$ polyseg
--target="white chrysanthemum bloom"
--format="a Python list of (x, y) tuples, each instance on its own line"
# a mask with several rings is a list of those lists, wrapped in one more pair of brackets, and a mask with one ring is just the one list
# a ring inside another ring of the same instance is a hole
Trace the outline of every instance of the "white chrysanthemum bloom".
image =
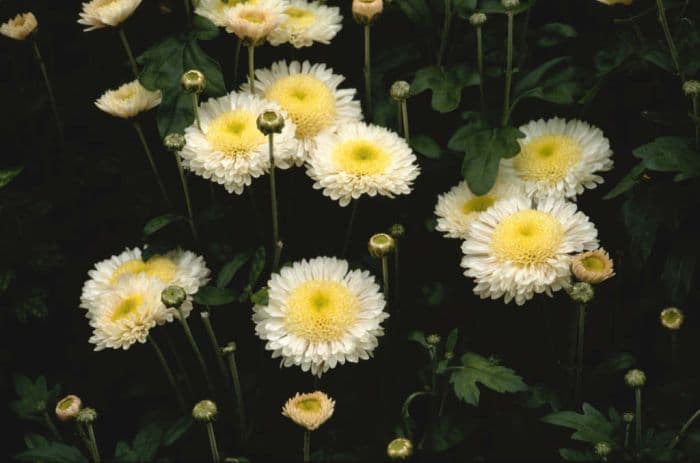
[(0, 26), (0, 34), (12, 39), (22, 41), (26, 39), (30, 35), (38, 28), (38, 23), (35, 15), (31, 12), (26, 12), (28, 13), (19, 14), (15, 17), (10, 19), (1, 25)]
[(244, 0), (233, 0), (229, 1), (219, 0), (200, 0), (199, 3), (195, 9), (195, 13), (210, 20), (214, 24), (220, 27), (225, 27), (227, 23), (226, 16), (227, 18), (227, 12), (240, 3), (255, 3), (255, 0), (248, 0), (248, 2)]
[(364, 194), (371, 196), (380, 195), (391, 197), (411, 192), (412, 183), (420, 173), (416, 157), (404, 139), (382, 127), (356, 122), (346, 124), (338, 128), (337, 132), (325, 132), (318, 136), (316, 148), (311, 154), (307, 163), (307, 174), (315, 181), (314, 188), (323, 190), (324, 195), (338, 201), (343, 207)]
[(339, 364), (369, 359), (372, 352), (378, 345), (378, 339), (384, 332), (380, 324), (389, 316), (384, 310), (386, 303), (373, 276), (365, 271), (349, 270), (347, 261), (329, 257), (318, 257), (308, 261), (303, 260), (281, 269), (279, 273), (273, 273), (268, 283), (268, 305), (256, 305), (253, 310), (257, 336), (267, 341), (266, 349), (272, 351), (272, 358), (282, 357), (282, 365), (286, 367), (296, 365), (318, 376)]
[(498, 201), (518, 195), (520, 191), (520, 181), (515, 177), (502, 170), (498, 176), (496, 182), (490, 191), (484, 195), (478, 196), (471, 191), (466, 181), (461, 182), (446, 193), (439, 196), (434, 212), (437, 217), (436, 230), (444, 233), (446, 237), (451, 238), (466, 239), (470, 224)]
[(94, 0), (83, 3), (83, 7), (78, 23), (88, 26), (84, 31), (91, 31), (97, 29), (108, 27), (116, 27), (130, 17), (139, 5), (141, 4), (142, 0)]
[(525, 194), (537, 200), (552, 196), (563, 198), (573, 198), (587, 188), (592, 189), (603, 182), (603, 178), (595, 173), (611, 170), (613, 165), (609, 140), (605, 138), (601, 130), (586, 123), (578, 120), (567, 121), (559, 117), (546, 120), (532, 121), (518, 129), (526, 135), (519, 141), (522, 150), (517, 156), (502, 161), (502, 168), (513, 171), (523, 181)]
[(162, 100), (162, 95), (160, 90), (156, 91), (150, 91), (143, 87), (137, 79), (135, 81), (125, 84), (114, 90), (109, 90), (102, 95), (95, 103), (98, 108), (107, 113), (116, 117), (127, 119), (132, 118), (159, 105)]
[(245, 186), (251, 185), (252, 179), (262, 176), (270, 170), (269, 143), (267, 138), (257, 127), (257, 117), (265, 111), (279, 111), (285, 120), (282, 132), (274, 135), (274, 146), (275, 166), (283, 169), (303, 164), (303, 158), (298, 156), (297, 142), (294, 136), (296, 126), (276, 104), (246, 93), (232, 93), (223, 97), (209, 100), (199, 106), (200, 126), (192, 125), (185, 130), (186, 145), (180, 153), (185, 167), (202, 177), (224, 186), (229, 193), (241, 194)]
[(342, 28), (342, 17), (338, 7), (330, 7), (315, 1), (311, 2), (304, 0), (291, 0), (285, 11), (287, 18), (280, 26), (273, 30), (268, 37), (268, 42), (274, 46), (289, 43), (296, 48), (309, 47), (315, 42), (328, 44)]
[(280, 0), (259, 0), (255, 2), (247, 2), (239, 3), (232, 8), (225, 10), (225, 27), (227, 32), (235, 34), (240, 40), (257, 45), (266, 39), (270, 33), (287, 19), (285, 12), (286, 3)]
[[(168, 309), (161, 303), (162, 282), (145, 274), (128, 275), (119, 280), (118, 284), (110, 291), (104, 293), (102, 297), (97, 300), (95, 306), (91, 309), (90, 324), (94, 329), (89, 342), (95, 344), (96, 351), (108, 348), (125, 350), (137, 342), (142, 343), (146, 342), (150, 329), (156, 326), (173, 320), (177, 311), (173, 309)], [(182, 305), (188, 312), (192, 310), (192, 303), (188, 300)]]
[(546, 198), (533, 207), (530, 199), (517, 197), (500, 201), (484, 212), (470, 226), (468, 235), (462, 246), (464, 256), (461, 263), (465, 276), (474, 278), (476, 283), (474, 292), (482, 298), (496, 299), (504, 296), (506, 304), (514, 299), (517, 305), (522, 305), (536, 293), (546, 293), (551, 296), (552, 292), (569, 286), (571, 275), (571, 254), (598, 248), (597, 231), (586, 215), (578, 211), (575, 204), (554, 198)]
[(303, 394), (298, 393), (287, 401), (282, 410), (282, 415), (289, 418), (298, 425), (309, 431), (313, 431), (317, 429), (331, 417), (334, 413), (335, 401), (321, 391), (314, 391), (316, 392)]
[[(299, 141), (299, 156), (306, 158), (315, 147), (316, 136), (327, 130), (333, 131), (350, 122), (361, 121), (362, 115), (359, 101), (353, 99), (356, 93), (356, 89), (337, 89), (345, 78), (335, 74), (323, 64), (310, 64), (307, 60), (302, 63), (295, 61), (288, 63), (280, 60), (268, 69), (259, 69), (255, 71), (255, 88), (256, 94), (276, 103), (287, 112), (296, 125), (296, 137)], [(241, 87), (245, 92), (250, 90), (250, 84), (246, 83)]]
[[(123, 278), (134, 275), (143, 274), (161, 283), (161, 290), (170, 285), (181, 286), (189, 295), (193, 295), (209, 281), (210, 270), (206, 266), (203, 258), (189, 251), (179, 250), (170, 251), (164, 255), (156, 255), (145, 261), (142, 258), (141, 252), (139, 248), (127, 249), (118, 255), (97, 263), (94, 268), (88, 272), (90, 278), (85, 283), (82, 291), (80, 307), (91, 311), (103, 295), (113, 290)], [(190, 312), (185, 310), (186, 316)]]

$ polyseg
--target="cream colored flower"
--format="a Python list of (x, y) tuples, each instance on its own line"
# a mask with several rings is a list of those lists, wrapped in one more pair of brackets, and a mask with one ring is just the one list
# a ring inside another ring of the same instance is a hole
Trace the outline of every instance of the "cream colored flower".
[(256, 334), (262, 339), (267, 341), (266, 349), (272, 351), (272, 358), (282, 357), (282, 365), (288, 367), (295, 365), (318, 376), (339, 364), (369, 359), (384, 332), (380, 324), (389, 316), (384, 310), (386, 302), (374, 278), (367, 271), (349, 270), (348, 261), (327, 257), (319, 257), (308, 261), (304, 260), (282, 268), (278, 273), (273, 273), (268, 283), (268, 304), (255, 306), (253, 318)]
[(364, 24), (371, 22), (383, 11), (383, 0), (352, 0), (352, 12), (355, 19)]
[(319, 391), (314, 391), (316, 392), (303, 394), (298, 393), (287, 401), (284, 406), (282, 411), (282, 415), (288, 417), (298, 425), (309, 431), (313, 431), (317, 429), (333, 415), (334, 411), (335, 401), (330, 398), (324, 393)]
[(91, 31), (97, 29), (108, 27), (116, 27), (130, 17), (141, 3), (142, 0), (93, 0), (83, 3), (83, 7), (78, 23), (88, 26), (84, 31)]
[(575, 255), (572, 259), (571, 270), (575, 277), (580, 281), (592, 284), (598, 284), (614, 276), (613, 263), (608, 254), (603, 248), (592, 251), (589, 251)]
[(285, 12), (287, 19), (270, 33), (268, 40), (271, 45), (276, 46), (285, 43), (289, 43), (296, 48), (309, 47), (315, 42), (328, 44), (342, 28), (342, 18), (338, 7), (330, 7), (315, 1), (311, 2), (304, 0), (291, 0), (286, 8)]
[(0, 26), (0, 34), (12, 39), (22, 41), (26, 39), (30, 35), (38, 29), (38, 23), (36, 18), (32, 12), (26, 12), (28, 13), (19, 14), (15, 17), (10, 19), (1, 25)]
[(215, 0), (200, 0), (199, 3), (195, 9), (195, 13), (210, 20), (211, 22), (220, 27), (225, 27), (227, 23), (227, 12), (232, 9), (237, 5), (241, 3), (254, 3), (253, 0), (246, 1), (244, 0), (233, 0), (229, 1)]
[(239, 3), (234, 7), (225, 11), (225, 18), (226, 22), (225, 27), (228, 32), (236, 35), (239, 39), (256, 45), (264, 41), (273, 30), (286, 20), (286, 15), (284, 14), (285, 4), (278, 0), (259, 0), (254, 3)]
[(116, 117), (127, 119), (133, 118), (139, 114), (158, 106), (162, 100), (162, 95), (160, 91), (149, 91), (140, 84), (138, 80), (123, 85), (115, 90), (109, 90), (102, 95), (95, 103), (98, 108), (107, 113)]
[(72, 420), (76, 418), (82, 406), (82, 401), (78, 396), (70, 394), (66, 396), (57, 403), (55, 409), (55, 413), (58, 420), (64, 422)]

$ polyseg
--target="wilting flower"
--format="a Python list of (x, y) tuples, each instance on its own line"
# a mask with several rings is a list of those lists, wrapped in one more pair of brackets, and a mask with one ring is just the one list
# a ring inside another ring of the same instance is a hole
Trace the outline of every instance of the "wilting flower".
[(306, 0), (291, 0), (285, 10), (287, 18), (280, 26), (273, 30), (268, 37), (269, 43), (274, 46), (282, 44), (289, 43), (296, 48), (311, 46), (315, 42), (328, 44), (342, 28), (342, 18), (338, 7), (330, 7), (317, 2), (310, 2)]
[(83, 7), (78, 23), (88, 26), (84, 31), (91, 31), (97, 29), (108, 27), (116, 27), (130, 17), (143, 0), (93, 0), (88, 2), (83, 3)]
[(273, 30), (286, 20), (286, 15), (284, 14), (285, 4), (277, 0), (260, 0), (253, 3), (239, 3), (234, 7), (225, 11), (225, 18), (226, 22), (225, 27), (228, 32), (236, 35), (239, 39), (251, 44), (256, 45), (265, 40)]
[(606, 5), (614, 5), (619, 4), (627, 6), (630, 6), (633, 2), (635, 0), (596, 0), (600, 3), (602, 3)]
[(506, 304), (514, 299), (517, 305), (521, 305), (538, 293), (551, 293), (570, 285), (571, 254), (598, 248), (597, 231), (586, 215), (577, 211), (575, 204), (553, 198), (542, 200), (534, 208), (529, 200), (519, 197), (502, 200), (480, 215), (470, 227), (468, 236), (462, 246), (464, 256), (461, 263), (465, 276), (474, 278), (476, 283), (474, 292), (482, 298), (496, 299), (504, 296)]
[(526, 136), (519, 140), (521, 150), (518, 156), (502, 161), (502, 169), (513, 169), (515, 173), (524, 183), (524, 189), (527, 195), (536, 199), (542, 199), (551, 196), (565, 198), (573, 198), (587, 188), (591, 189), (604, 182), (602, 178), (595, 173), (612, 169), (613, 163), (611, 159), (612, 153), (608, 139), (604, 137), (601, 130), (581, 121), (575, 120), (568, 121), (558, 118), (534, 121), (520, 127), (520, 131)]
[(0, 34), (12, 39), (21, 41), (26, 39), (30, 35), (38, 28), (38, 23), (36, 18), (32, 12), (26, 12), (28, 13), (19, 14), (15, 17), (10, 19), (1, 25), (0, 26)]
[(373, 277), (367, 271), (349, 270), (347, 261), (329, 257), (318, 257), (308, 261), (303, 260), (281, 269), (279, 273), (273, 273), (268, 283), (268, 304), (255, 306), (253, 318), (257, 335), (267, 342), (266, 349), (271, 350), (273, 358), (282, 357), (282, 365), (286, 367), (296, 365), (318, 376), (339, 364), (369, 359), (372, 352), (378, 345), (377, 338), (383, 335), (381, 324), (389, 315), (384, 310), (386, 302)]
[(436, 230), (444, 233), (446, 237), (462, 239), (466, 238), (470, 224), (498, 201), (518, 195), (519, 191), (517, 187), (519, 183), (518, 179), (506, 172), (501, 171), (492, 189), (486, 194), (477, 197), (471, 190), (465, 180), (461, 182), (446, 193), (439, 196), (434, 212), (437, 217)]
[[(360, 103), (353, 99), (356, 93), (355, 89), (337, 89), (345, 77), (335, 74), (323, 64), (311, 64), (307, 61), (302, 63), (295, 61), (289, 63), (281, 61), (272, 64), (271, 68), (255, 70), (255, 90), (257, 95), (262, 95), (268, 100), (276, 102), (289, 116), (296, 125), (296, 137), (299, 141), (299, 156), (306, 158), (316, 145), (316, 136), (323, 131), (333, 131), (348, 123), (361, 120), (362, 116)], [(247, 83), (242, 86), (243, 90), (249, 91), (250, 85)]]
[(356, 122), (346, 124), (338, 128), (337, 132), (325, 132), (318, 136), (316, 149), (312, 152), (307, 163), (307, 174), (315, 181), (314, 188), (323, 190), (324, 195), (338, 201), (343, 207), (364, 194), (371, 196), (380, 195), (390, 197), (411, 193), (413, 181), (418, 177), (420, 170), (416, 163), (416, 157), (405, 140), (394, 133), (382, 127)]
[(58, 402), (55, 408), (55, 413), (57, 418), (61, 421), (69, 421), (76, 418), (81, 409), (82, 405), (81, 399), (77, 396), (72, 394), (66, 396)]
[(143, 87), (138, 80), (123, 85), (115, 90), (109, 90), (102, 95), (95, 103), (98, 108), (107, 113), (116, 117), (127, 119), (132, 118), (159, 105), (162, 100), (162, 95), (160, 91), (150, 91)]
[(333, 415), (334, 411), (335, 401), (330, 398), (324, 393), (319, 391), (314, 391), (316, 392), (303, 394), (298, 393), (287, 401), (284, 406), (281, 414), (288, 417), (298, 425), (309, 431), (313, 431), (317, 429)]
[[(270, 169), (269, 140), (257, 127), (257, 118), (264, 111), (282, 111), (276, 104), (246, 93), (232, 93), (223, 97), (209, 100), (201, 105), (199, 110), (200, 124), (188, 127), (185, 132), (186, 144), (180, 153), (185, 167), (202, 177), (224, 186), (229, 193), (241, 194), (246, 186), (251, 185), (252, 179), (264, 175)], [(281, 132), (274, 137), (275, 166), (283, 169), (302, 164), (304, 159), (298, 157), (297, 143), (294, 137), (295, 124), (283, 113), (285, 125)]]
[(571, 270), (575, 277), (580, 281), (592, 284), (598, 284), (614, 276), (613, 263), (608, 254), (604, 249), (598, 249), (593, 251), (589, 251), (575, 255), (572, 260)]

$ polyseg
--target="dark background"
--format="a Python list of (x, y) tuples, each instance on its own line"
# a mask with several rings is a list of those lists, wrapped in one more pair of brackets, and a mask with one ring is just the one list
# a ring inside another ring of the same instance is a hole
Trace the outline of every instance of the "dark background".
[[(126, 351), (93, 352), (87, 340), (91, 332), (78, 301), (82, 285), (92, 264), (129, 247), (143, 245), (143, 224), (166, 211), (132, 127), (97, 110), (94, 99), (132, 78), (115, 30), (108, 29), (85, 33), (77, 22), (80, 5), (78, 1), (0, 0), (0, 19), (29, 9), (35, 13), (40, 23), (39, 39), (65, 126), (65, 143), (57, 137), (42, 79), (28, 43), (0, 40), (0, 141), (0, 167), (25, 166), (23, 173), (0, 192), (1, 268), (15, 268), (13, 291), (0, 298), (0, 390), (7, 401), (13, 400), (12, 374), (44, 375), (98, 410), (97, 436), (103, 453), (109, 459), (118, 440), (131, 440), (147, 414), (176, 415), (176, 406), (150, 347), (137, 345)], [(419, 157), (422, 172), (411, 195), (393, 200), (380, 198), (362, 199), (348, 259), (380, 275), (365, 249), (368, 236), (400, 222), (408, 229), (401, 243), (401, 314), (393, 318), (373, 360), (334, 369), (322, 377), (319, 386), (337, 401), (335, 417), (312, 437), (312, 448), (353, 455), (365, 461), (382, 461), (386, 443), (394, 437), (404, 398), (421, 387), (418, 372), (427, 362), (421, 347), (406, 340), (406, 332), (416, 329), (445, 336), (454, 326), (460, 329), (459, 353), (469, 350), (496, 356), (523, 376), (528, 385), (543, 384), (564, 392), (566, 385), (565, 363), (574, 309), (566, 294), (536, 298), (524, 307), (481, 301), (471, 293), (472, 283), (461, 275), (459, 241), (444, 239), (429, 227), (436, 198), (459, 181), (461, 156), (445, 151), (439, 161)], [(604, 201), (602, 197), (633, 164), (631, 150), (659, 135), (684, 132), (683, 125), (660, 125), (643, 116), (643, 110), (684, 115), (688, 104), (672, 77), (651, 65), (610, 77), (590, 105), (565, 107), (539, 102), (523, 103), (513, 116), (515, 126), (538, 117), (580, 117), (601, 128), (612, 143), (615, 165), (600, 188), (584, 193), (578, 205), (597, 225), (601, 242), (614, 258), (617, 276), (599, 287), (587, 319), (586, 364), (593, 367), (618, 351), (632, 352), (650, 379), (647, 422), (676, 427), (699, 403), (696, 395), (694, 306), (698, 292), (692, 291), (686, 301), (687, 327), (679, 334), (683, 368), (669, 368), (669, 335), (658, 326), (658, 310), (672, 302), (659, 282), (659, 268), (637, 266), (621, 216), (621, 200)], [(314, 379), (296, 368), (280, 369), (253, 333), (250, 303), (215, 308), (212, 316), (220, 341), (236, 340), (253, 436), (244, 449), (233, 433), (231, 391), (220, 388), (222, 416), (216, 428), (225, 456), (244, 455), (261, 462), (293, 461), (301, 455), (302, 432), (279, 413), (283, 404), (293, 393), (314, 390)], [(478, 409), (448, 398), (447, 407), (473, 430), (461, 445), (428, 461), (547, 461), (557, 459), (557, 448), (568, 445), (568, 432), (537, 421), (549, 410), (525, 408), (523, 395), (498, 395), (484, 390)], [(214, 274), (235, 252), (269, 243), (268, 179), (259, 177), (252, 185), (259, 210), (253, 211), (246, 196), (229, 195), (217, 185), (213, 202), (205, 179), (189, 176), (194, 208), (205, 247), (195, 250), (186, 227), (171, 226), (148, 240), (155, 246), (182, 246), (203, 253)], [(350, 211), (316, 192), (301, 168), (278, 174), (284, 261), (339, 253)], [(592, 56), (626, 26), (613, 24), (612, 18), (627, 16), (628, 9), (606, 7), (592, 1), (543, 1), (533, 10), (531, 31), (552, 20), (573, 24), (580, 36), (554, 50), (529, 48), (523, 59), (539, 63), (552, 56), (570, 54), (584, 67), (592, 68)], [(328, 63), (362, 94), (362, 29), (352, 21), (348, 2), (341, 2), (345, 26), (332, 43), (299, 50), (266, 46), (255, 52), (258, 67), (290, 57)], [(137, 56), (167, 34), (182, 30), (185, 22), (181, 2), (145, 0), (125, 26)], [(374, 63), (379, 70), (403, 46), (414, 44), (413, 29), (396, 7), (392, 4), (373, 30)], [(430, 135), (443, 146), (460, 123), (456, 116), (434, 113), (427, 93), (409, 100), (412, 133)], [(632, 393), (625, 387), (621, 373), (587, 383), (583, 397), (602, 411), (613, 405), (622, 412), (632, 406)], [(161, 148), (153, 111), (141, 119), (172, 198), (180, 202), (181, 191), (172, 155)], [(208, 451), (204, 429), (196, 426), (174, 447), (158, 454), (173, 461), (207, 461)], [(464, 20), (455, 19), (446, 62), (474, 61), (472, 32)], [(201, 46), (222, 64), (228, 88), (233, 89), (234, 38), (224, 33)], [(383, 99), (393, 79), (411, 79), (426, 51), (422, 50), (375, 81), (377, 99)], [(42, 428), (6, 415), (3, 447), (8, 456), (23, 449), (23, 433)], [(204, 384), (178, 325), (166, 327), (186, 362), (196, 390), (189, 400), (203, 399)], [(46, 302), (46, 316), (18, 320), (17, 313), (28, 296)], [(503, 18), (494, 16), (487, 26), (496, 63), (505, 28)], [(218, 372), (197, 314), (190, 319), (214, 375)], [(477, 109), (479, 92), (474, 86), (464, 92), (460, 110)], [(502, 83), (494, 78), (487, 87), (491, 106), (498, 109)], [(391, 106), (379, 102), (377, 119), (395, 124)], [(653, 14), (642, 24), (658, 37)], [(640, 1), (636, 13), (654, 4)], [(419, 420), (424, 403), (415, 407)]]

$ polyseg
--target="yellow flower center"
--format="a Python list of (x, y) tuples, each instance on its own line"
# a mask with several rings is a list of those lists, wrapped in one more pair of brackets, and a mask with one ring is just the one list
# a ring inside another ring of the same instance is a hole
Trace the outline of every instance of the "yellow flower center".
[(315, 20), (315, 16), (311, 10), (295, 7), (288, 7), (285, 12), (289, 16), (285, 23), (286, 26), (296, 31), (303, 30), (307, 28), (313, 24)]
[(522, 147), (521, 151), (514, 159), (514, 166), (519, 175), (526, 180), (554, 183), (563, 179), (572, 166), (576, 164), (582, 157), (582, 150), (580, 144), (570, 137), (563, 135), (545, 135), (533, 139)]
[(467, 215), (474, 213), (483, 212), (490, 208), (496, 201), (495, 197), (487, 195), (475, 197), (465, 202), (462, 207), (462, 212)]
[(265, 22), (266, 16), (263, 12), (259, 11), (248, 11), (241, 13), (241, 19), (256, 24), (261, 24)]
[(59, 409), (64, 411), (70, 408), (74, 401), (74, 399), (70, 397), (66, 397), (60, 401), (59, 402), (57, 406)]
[(154, 256), (146, 262), (139, 259), (128, 260), (115, 269), (110, 279), (110, 285), (115, 285), (123, 275), (145, 273), (149, 276), (154, 277), (166, 283), (172, 282), (175, 278), (177, 274), (177, 266), (173, 261), (165, 257), (159, 256)]
[(600, 272), (605, 270), (606, 266), (605, 262), (599, 256), (593, 255), (589, 255), (582, 259), (581, 263), (586, 270), (593, 272)]
[(315, 398), (308, 398), (300, 400), (296, 403), (296, 407), (301, 410), (307, 412), (316, 413), (321, 410), (321, 404), (319, 400)]
[(493, 252), (500, 261), (507, 261), (521, 266), (544, 263), (555, 255), (564, 235), (564, 230), (559, 221), (549, 214), (541, 211), (531, 210), (515, 212), (500, 222), (494, 230), (491, 243), (491, 248)]
[(381, 148), (369, 141), (365, 140), (350, 140), (336, 146), (332, 154), (335, 161), (343, 171), (354, 174), (361, 175), (368, 175), (379, 174), (385, 171), (391, 160), (391, 155)]
[(145, 272), (146, 268), (146, 264), (140, 259), (134, 259), (125, 262), (115, 269), (111, 276), (110, 281), (110, 285), (115, 285), (119, 280), (123, 276), (129, 274), (136, 274), (140, 273)]
[(115, 95), (119, 100), (124, 101), (129, 100), (135, 96), (137, 92), (137, 87), (134, 85), (130, 85), (118, 90)]
[(139, 307), (143, 304), (144, 300), (143, 296), (139, 294), (135, 294), (123, 300), (117, 305), (113, 311), (110, 319), (114, 322), (124, 318), (138, 311)]
[(287, 312), (285, 322), (287, 330), (292, 334), (312, 342), (337, 341), (343, 337), (347, 329), (354, 324), (360, 309), (360, 304), (355, 296), (345, 285), (335, 281), (312, 280), (302, 284), (292, 291), (287, 302)]
[(206, 135), (209, 142), (213, 149), (232, 157), (239, 156), (245, 156), (265, 142), (265, 136), (257, 129), (256, 120), (256, 116), (246, 110), (239, 109), (222, 114), (212, 121), (209, 126)]
[(322, 81), (315, 77), (304, 74), (296, 74), (280, 78), (266, 90), (265, 98), (279, 104), (289, 115), (296, 125), (296, 137), (302, 139), (311, 138), (315, 136), (322, 130), (332, 124), (336, 117), (336, 105), (333, 93)]

